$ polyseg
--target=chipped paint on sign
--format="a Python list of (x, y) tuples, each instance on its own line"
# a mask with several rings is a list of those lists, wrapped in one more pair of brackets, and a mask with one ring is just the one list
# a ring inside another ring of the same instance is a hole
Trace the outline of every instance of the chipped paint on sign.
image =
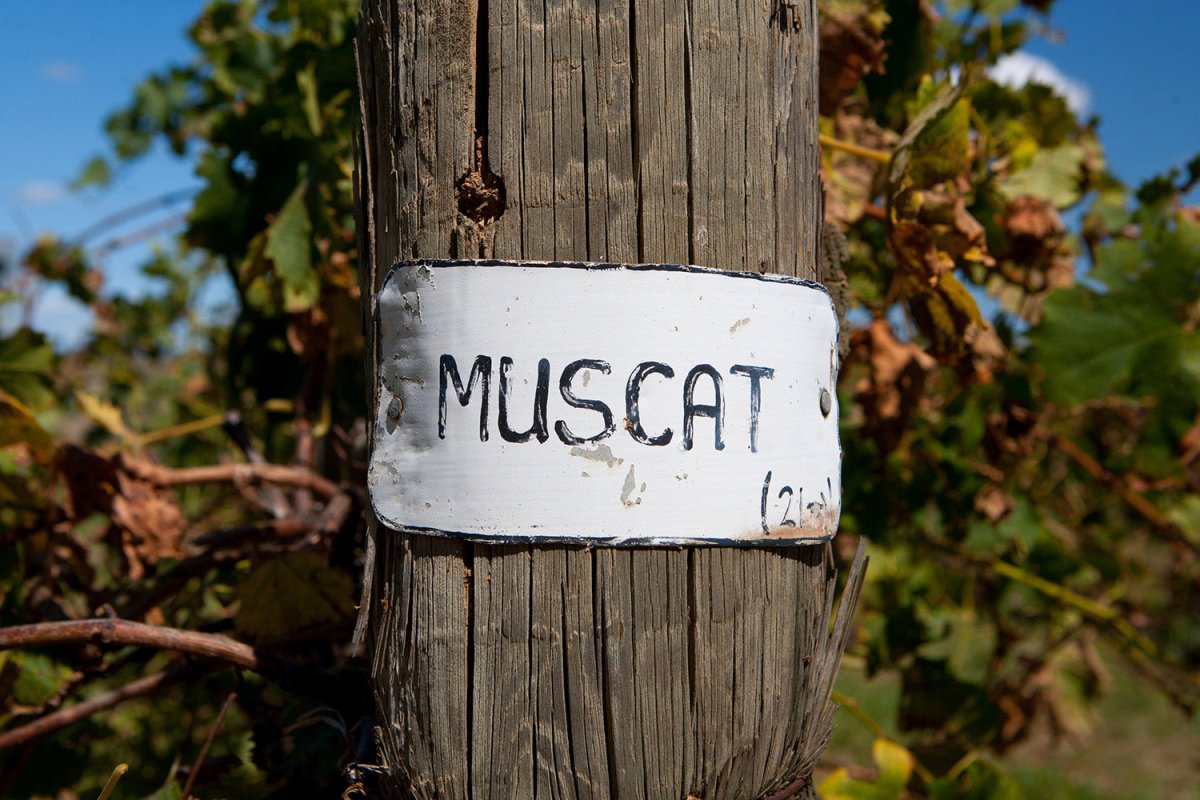
[(394, 528), (491, 541), (548, 541), (617, 544), (786, 544), (827, 540), (837, 528), (841, 495), (836, 389), (838, 321), (828, 294), (817, 284), (781, 276), (711, 270), (685, 266), (463, 261), (400, 262), (389, 274), (378, 298), (379, 385), (369, 482), (371, 501), (379, 519)]

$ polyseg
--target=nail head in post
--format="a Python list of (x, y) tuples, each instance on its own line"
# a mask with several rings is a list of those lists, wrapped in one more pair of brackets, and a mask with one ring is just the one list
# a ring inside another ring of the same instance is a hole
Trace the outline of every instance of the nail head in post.
[(822, 388), (820, 391), (819, 402), (821, 412), (824, 417), (828, 417), (832, 408), (832, 398), (830, 392), (826, 389)]

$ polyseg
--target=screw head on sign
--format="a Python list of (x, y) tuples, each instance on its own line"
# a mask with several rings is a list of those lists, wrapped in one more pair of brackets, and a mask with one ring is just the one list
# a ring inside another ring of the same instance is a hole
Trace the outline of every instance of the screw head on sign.
[(828, 417), (832, 408), (832, 398), (830, 392), (826, 389), (822, 388), (819, 397), (819, 403), (821, 412), (824, 417)]
[(400, 416), (402, 408), (402, 403), (398, 397), (393, 397), (387, 409), (387, 416), (393, 420), (398, 420)]

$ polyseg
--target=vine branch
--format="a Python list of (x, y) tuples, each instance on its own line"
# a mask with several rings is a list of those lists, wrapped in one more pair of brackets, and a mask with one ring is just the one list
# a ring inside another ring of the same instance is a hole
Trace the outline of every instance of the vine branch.
[(1150, 523), (1155, 530), (1167, 536), (1174, 543), (1192, 549), (1191, 545), (1175, 523), (1148, 500), (1129, 486), (1123, 479), (1107, 470), (1093, 457), (1068, 438), (1054, 432), (1042, 431), (1045, 438), (1093, 478), (1115, 494)]
[(890, 152), (866, 147), (841, 140), (825, 134), (819, 134), (819, 142), (821, 146), (840, 151), (866, 159), (885, 164), (890, 163), (892, 155)]
[(44, 735), (66, 727), (91, 715), (112, 707), (126, 700), (153, 694), (165, 685), (182, 677), (186, 670), (175, 669), (148, 675), (74, 705), (56, 710), (26, 724), (0, 734), (0, 750), (27, 743)]
[(97, 642), (107, 644), (132, 645), (182, 653), (226, 662), (252, 671), (261, 671), (264, 663), (253, 647), (222, 635), (183, 630), (118, 619), (93, 619), (89, 620), (38, 623), (0, 628), (0, 650), (34, 647), (51, 644), (79, 644)]
[(327, 500), (337, 496), (341, 491), (337, 484), (307, 468), (265, 463), (224, 464), (184, 468), (173, 468), (125, 457), (124, 466), (135, 475), (162, 486), (175, 486), (208, 483), (245, 483), (256, 482), (276, 484), (308, 489)]
[(237, 696), (236, 693), (229, 693), (208, 733), (200, 751), (189, 772), (188, 776), (181, 793), (182, 800), (189, 800), (191, 796), (191, 790), (198, 774), (206, 758), (211, 745), (222, 725), (225, 717), (230, 707)]

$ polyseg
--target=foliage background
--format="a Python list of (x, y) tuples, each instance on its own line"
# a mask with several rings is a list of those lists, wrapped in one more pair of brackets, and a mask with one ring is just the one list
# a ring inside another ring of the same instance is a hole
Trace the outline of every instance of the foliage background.
[[(1196, 797), (1200, 693), (1200, 211), (1185, 202), (1200, 177), (1200, 160), (1130, 188), (1108, 173), (1095, 119), (1081, 119), (1047, 86), (1001, 87), (986, 68), (1047, 28), (1052, 0), (828, 0), (822, 3), (821, 117), (827, 218), (843, 235), (826, 237), (828, 283), (847, 309), (849, 347), (841, 378), (847, 476), (841, 549), (868, 536), (873, 562), (843, 692), (842, 732), (821, 775), (823, 797)], [(3, 295), (15, 309), (51, 285), (92, 306), (96, 322), (84, 345), (59, 353), (28, 324), (0, 338), (0, 626), (110, 616), (237, 638), (285, 660), (255, 673), (147, 649), (92, 643), (0, 651), (0, 744), (19, 739), (29, 723), (148, 676), (165, 675), (163, 686), (45, 736), (0, 749), (0, 795), (93, 796), (118, 761), (130, 762), (119, 796), (179, 797), (190, 778), (197, 797), (334, 796), (347, 787), (346, 765), (371, 760), (364, 666), (349, 649), (362, 547), (363, 383), (351, 188), (356, 107), (352, 47), (357, 4), (351, 0), (211, 2), (190, 28), (195, 60), (151, 75), (107, 122), (110, 150), (82, 167), (77, 187), (93, 192), (158, 145), (194, 160), (200, 191), (184, 199), (183, 233), (155, 250), (142, 269), (157, 291), (135, 299), (101, 291), (106, 252), (84, 236), (45, 235), (21, 258), (24, 274)], [(1163, 759), (1149, 786), (1131, 787), (1120, 759), (1093, 760), (1081, 776), (1039, 767), (1083, 749), (1103, 752), (1128, 718), (1144, 720)], [(229, 320), (198, 312), (197, 293), (217, 273), (233, 287), (235, 313)], [(285, 479), (263, 480), (265, 469), (233, 464), (287, 465)], [(193, 763), (210, 731), (216, 737), (198, 777)]]

